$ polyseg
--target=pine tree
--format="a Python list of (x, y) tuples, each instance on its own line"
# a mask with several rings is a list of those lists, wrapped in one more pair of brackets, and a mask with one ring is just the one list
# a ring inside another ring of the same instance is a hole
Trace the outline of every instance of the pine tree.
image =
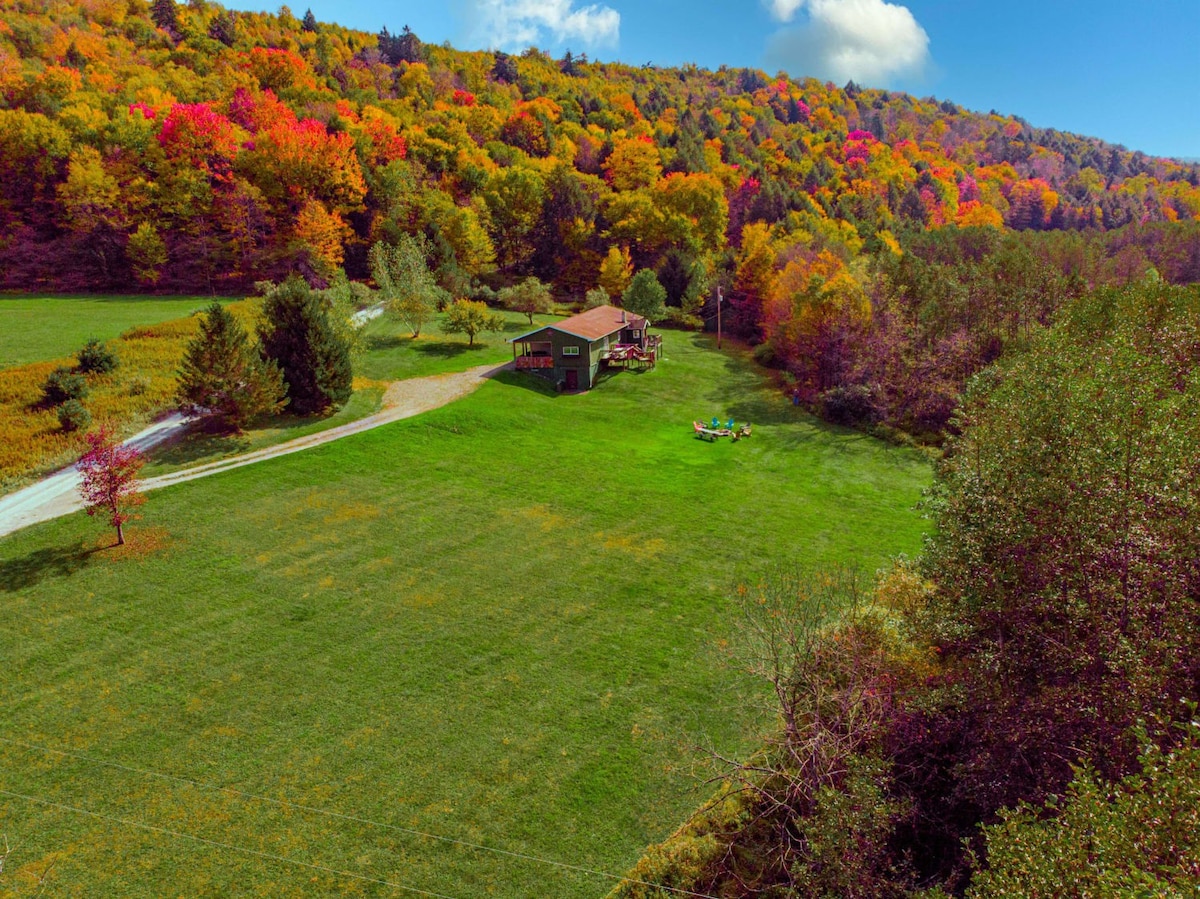
[(222, 10), (212, 19), (208, 31), (208, 37), (218, 41), (227, 46), (232, 46), (236, 40), (237, 32), (237, 16), (235, 12), (230, 10)]
[(157, 27), (174, 36), (178, 36), (178, 16), (176, 3), (172, 0), (154, 0), (151, 9), (151, 17)]
[(268, 295), (263, 311), (265, 322), (258, 331), (264, 355), (279, 365), (286, 383), (289, 410), (298, 414), (311, 414), (344, 404), (351, 395), (353, 377), (349, 347), (333, 326), (321, 298), (298, 276), (294, 275)]
[(311, 9), (307, 9), (302, 21), (302, 29), (307, 32), (316, 33), (319, 31), (319, 25)]
[(494, 57), (494, 64), (490, 72), (492, 79), (505, 83), (514, 83), (518, 80), (519, 74), (516, 62), (507, 54), (497, 50)]
[(199, 334), (189, 343), (179, 375), (178, 400), (183, 411), (193, 414), (202, 411), (211, 413), (215, 421), (227, 428), (239, 430), (257, 415), (278, 411), (283, 405), (285, 393), (282, 373), (276, 364), (264, 360), (250, 343), (246, 332), (227, 309), (215, 302), (206, 312)]
[(420, 62), (423, 58), (422, 43), (414, 32), (405, 24), (400, 35), (396, 40), (396, 48), (397, 62), (402, 61), (410, 63)]

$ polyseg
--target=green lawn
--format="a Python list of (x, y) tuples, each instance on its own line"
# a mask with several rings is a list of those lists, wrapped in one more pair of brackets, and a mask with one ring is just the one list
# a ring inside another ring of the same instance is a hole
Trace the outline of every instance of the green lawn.
[(385, 314), (367, 323), (364, 334), (366, 353), (356, 366), (356, 374), (376, 380), (397, 380), (463, 370), (487, 363), (499, 363), (513, 358), (513, 347), (507, 340), (549, 323), (562, 320), (563, 316), (535, 315), (533, 327), (524, 314), (502, 310), (491, 310), (505, 318), (505, 330), (501, 332), (487, 332), (476, 336), (474, 346), (469, 346), (467, 336), (460, 334), (447, 334), (441, 329), (442, 315), (424, 327), (419, 338), (411, 339), (411, 331)]
[[(621, 874), (650, 842), (662, 839), (711, 791), (689, 778), (690, 744), (709, 738), (730, 752), (745, 748), (747, 683), (722, 663), (719, 644), (734, 632), (729, 596), (736, 584), (781, 563), (851, 563), (871, 571), (895, 553), (918, 550), (923, 523), (913, 508), (931, 473), (918, 455), (818, 423), (787, 405), (743, 360), (715, 352), (705, 337), (667, 333), (666, 359), (654, 373), (620, 373), (586, 395), (559, 396), (512, 372), (448, 407), (318, 448), (150, 494), (125, 555), (95, 548), (103, 526), (81, 514), (0, 539), (0, 643), (6, 711), (0, 726), (0, 828), (17, 847), (0, 878), (0, 890), (26, 892), (51, 861), (48, 895), (404, 895), (394, 884), (454, 897), (598, 896), (613, 885), (602, 878), (412, 835), (412, 830)], [(755, 423), (751, 440), (710, 444), (692, 438), (690, 420), (712, 414)], [(241, 790), (242, 796), (17, 745), (14, 740)], [(229, 845), (348, 872), (386, 885), (236, 852)], [(253, 797), (290, 801), (362, 819), (333, 818)], [(215, 841), (218, 847), (132, 826), (132, 822)]]
[[(505, 342), (508, 338), (531, 330), (527, 316), (499, 310), (506, 323), (505, 332), (480, 334), (472, 347), (464, 335), (444, 333), (440, 328), (440, 317), (426, 326), (420, 338), (414, 340), (404, 326), (386, 317), (375, 318), (365, 326), (363, 355), (355, 361), (355, 374), (372, 380), (391, 381), (459, 371), (487, 363), (499, 363), (512, 359), (512, 346)], [(216, 435), (194, 432), (176, 443), (152, 452), (144, 473), (148, 477), (253, 451), (353, 421), (377, 411), (383, 388), (367, 387), (356, 391), (347, 405), (331, 415), (319, 417), (278, 416), (257, 423), (238, 436)], [(559, 316), (535, 316), (536, 327), (549, 322), (560, 320)]]
[(93, 337), (103, 340), (112, 339), (133, 326), (153, 324), (185, 316), (212, 303), (213, 297), (192, 297), (20, 295), (16, 296), (0, 295), (0, 368), (4, 368), (71, 355)]
[(382, 387), (371, 386), (356, 389), (344, 406), (325, 415), (305, 416), (283, 414), (259, 420), (239, 434), (212, 433), (192, 425), (182, 438), (150, 451), (141, 476), (147, 478), (255, 451), (349, 423), (377, 412), (384, 392)]

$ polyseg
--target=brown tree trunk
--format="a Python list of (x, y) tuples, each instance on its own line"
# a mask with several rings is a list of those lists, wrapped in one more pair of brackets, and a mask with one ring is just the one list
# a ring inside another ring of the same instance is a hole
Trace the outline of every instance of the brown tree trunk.
[(117, 538), (117, 545), (124, 545), (123, 530), (121, 522), (116, 524)]

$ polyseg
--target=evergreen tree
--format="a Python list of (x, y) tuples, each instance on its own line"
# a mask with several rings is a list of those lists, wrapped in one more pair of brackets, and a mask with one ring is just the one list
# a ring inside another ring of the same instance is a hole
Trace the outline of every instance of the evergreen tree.
[(400, 35), (396, 40), (395, 46), (397, 62), (402, 62), (414, 63), (422, 61), (423, 57), (422, 43), (414, 32), (405, 24)]
[(181, 410), (192, 414), (202, 411), (212, 414), (217, 423), (238, 431), (257, 415), (279, 411), (284, 403), (285, 391), (282, 374), (278, 366), (263, 359), (249, 341), (247, 333), (229, 311), (217, 302), (210, 306), (201, 322), (200, 332), (188, 345), (180, 372), (177, 395)]
[(209, 37), (227, 46), (232, 46), (236, 39), (237, 29), (237, 14), (231, 10), (222, 10), (212, 19), (208, 31)]
[(307, 9), (302, 21), (302, 29), (307, 32), (316, 33), (319, 31), (319, 25), (311, 9)]
[(674, 248), (669, 250), (658, 272), (658, 280), (665, 290), (667, 306), (681, 307), (692, 285), (693, 273), (696, 261), (684, 251)]
[(263, 312), (265, 321), (259, 332), (264, 356), (278, 364), (286, 384), (289, 409), (298, 414), (311, 414), (346, 403), (352, 393), (352, 368), (349, 348), (333, 326), (322, 300), (300, 277), (294, 275), (268, 294)]
[(515, 60), (507, 54), (496, 50), (493, 66), (490, 73), (492, 78), (503, 83), (514, 83), (518, 80), (519, 74)]
[(383, 26), (377, 36), (377, 47), (380, 54), (387, 63), (391, 64), (395, 64), (395, 58), (394, 58), (396, 38), (391, 34), (386, 26)]
[(176, 3), (172, 0), (154, 0), (151, 9), (151, 17), (157, 27), (174, 36), (178, 35), (178, 16)]

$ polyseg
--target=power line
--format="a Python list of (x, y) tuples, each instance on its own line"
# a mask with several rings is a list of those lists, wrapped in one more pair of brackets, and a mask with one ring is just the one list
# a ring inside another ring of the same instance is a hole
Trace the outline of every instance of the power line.
[(185, 839), (211, 846), (265, 859), (291, 864), (339, 876), (391, 887), (406, 892), (438, 899), (455, 899), (455, 897), (398, 883), (304, 861), (205, 838), (183, 832), (105, 814), (38, 797), (0, 789), (0, 794), (41, 805), (88, 816), (109, 822)]
[(650, 882), (523, 853), (507, 850), (328, 810), (251, 793), (230, 787), (213, 785), (176, 775), (138, 768), (111, 761), (4, 737), (0, 737), (1, 742), (31, 750), (75, 759), (92, 764), (109, 767), (140, 775), (183, 783), (200, 789), (214, 791), (349, 822), (367, 825), (470, 849), (537, 863), (624, 883), (654, 888), (674, 894), (702, 899), (718, 899), (712, 895)]

